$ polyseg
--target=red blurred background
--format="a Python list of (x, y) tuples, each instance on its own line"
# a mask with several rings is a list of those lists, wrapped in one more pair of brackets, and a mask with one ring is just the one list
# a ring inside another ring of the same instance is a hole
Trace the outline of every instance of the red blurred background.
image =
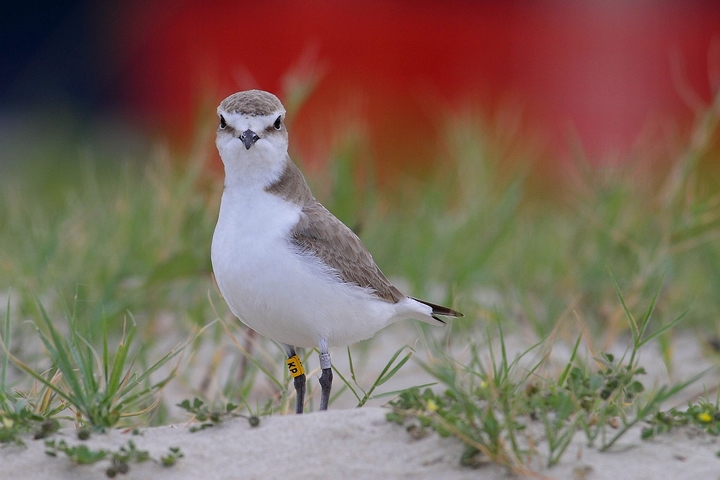
[[(219, 2), (157, 0), (137, 2), (117, 17), (118, 45), (129, 50), (123, 101), (126, 107), (158, 122), (165, 131), (186, 139), (204, 95), (216, 101), (240, 89), (254, 87), (282, 93), (282, 75), (309, 58), (323, 73), (293, 127), (291, 140), (309, 161), (322, 154), (329, 141), (322, 136), (346, 116), (356, 115), (365, 123), (377, 163), (429, 161), (437, 152), (443, 114), (472, 106), (490, 116), (505, 108), (520, 109), (528, 132), (538, 134), (548, 154), (564, 156), (569, 137), (579, 138), (589, 157), (596, 160), (612, 154), (625, 154), (645, 129), (669, 124), (686, 130), (693, 117), (690, 91), (706, 104), (711, 98), (710, 76), (720, 82), (720, 2), (685, 1), (477, 2), (450, 0), (350, 2), (305, 1)], [(708, 64), (714, 48), (714, 64)]]
[(549, 160), (567, 158), (569, 141), (579, 141), (590, 159), (597, 161), (626, 156), (637, 142), (655, 132), (687, 132), (695, 113), (720, 86), (720, 1), (651, 0), (621, 1), (523, 1), (403, 0), (373, 1), (269, 0), (263, 1), (137, 0), (92, 8), (90, 43), (100, 51), (84, 68), (105, 83), (100, 97), (114, 109), (182, 145), (192, 138), (200, 117), (212, 116), (218, 101), (237, 90), (254, 87), (284, 94), (283, 78), (290, 70), (319, 73), (317, 84), (298, 113), (291, 131), (291, 145), (307, 163), (326, 159), (333, 142), (327, 132), (357, 127), (369, 137), (372, 157), (380, 167), (427, 163), (441, 152), (446, 116), (471, 109), (491, 120), (505, 112), (520, 112), (524, 133), (535, 142)]

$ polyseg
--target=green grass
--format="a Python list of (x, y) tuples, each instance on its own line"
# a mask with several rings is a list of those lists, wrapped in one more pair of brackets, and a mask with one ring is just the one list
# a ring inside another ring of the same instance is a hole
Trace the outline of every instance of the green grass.
[[(409, 427), (414, 435), (417, 428), (431, 428), (444, 436), (454, 435), (466, 444), (466, 451), (463, 461), (469, 465), (479, 462), (478, 455), (520, 473), (536, 457), (542, 458), (548, 467), (558, 464), (578, 432), (584, 433), (587, 444), (604, 451), (610, 448), (635, 425), (654, 420), (658, 428), (650, 432), (661, 431), (661, 426), (681, 425), (676, 413), (662, 411), (663, 404), (708, 372), (701, 372), (690, 378), (672, 385), (662, 384), (647, 392), (640, 378), (646, 373), (639, 360), (642, 348), (679, 324), (685, 315), (680, 315), (666, 324), (648, 331), (660, 287), (642, 315), (637, 317), (628, 310), (622, 293), (617, 289), (619, 303), (623, 306), (632, 336), (631, 342), (620, 359), (606, 352), (594, 359), (595, 367), (581, 359), (578, 353), (582, 335), (578, 336), (568, 362), (562, 370), (548, 375), (542, 373), (549, 356), (543, 354), (539, 360), (525, 361), (540, 344), (534, 346), (510, 359), (502, 330), (499, 326), (499, 355), (493, 348), (493, 342), (487, 345), (488, 358), (474, 345), (468, 363), (461, 363), (443, 353), (442, 349), (436, 345), (436, 361), (425, 366), (445, 390), (439, 394), (430, 389), (413, 388), (402, 393), (392, 403), (393, 411), (387, 415), (389, 420)], [(709, 432), (717, 409), (706, 402), (690, 406), (686, 415), (706, 424)], [(538, 446), (537, 438), (544, 438), (545, 442)], [(652, 435), (644, 431), (643, 439)], [(539, 435), (537, 424), (543, 426)]]
[[(649, 341), (659, 343), (670, 371), (674, 333), (682, 311), (682, 328), (703, 332), (702, 338), (720, 335), (720, 198), (716, 166), (707, 161), (718, 153), (720, 95), (697, 122), (687, 141), (674, 146), (673, 162), (657, 167), (641, 152), (617, 168), (590, 166), (578, 158), (574, 177), (548, 179), (549, 191), (537, 193), (539, 155), (524, 145), (521, 133), (502, 135), (503, 127), (468, 113), (447, 120), (443, 157), (423, 175), (406, 176), (380, 188), (361, 153), (363, 136), (349, 136), (335, 147), (325, 170), (307, 176), (320, 201), (358, 231), (386, 275), (407, 281), (409, 294), (451, 304), (466, 314), (443, 331), (419, 327), (431, 354), (442, 360), (427, 367), (447, 392), (418, 389), (401, 393), (396, 408), (444, 434), (454, 434), (470, 445), (465, 463), (473, 463), (477, 452), (518, 470), (534, 452), (521, 438), (531, 422), (540, 424), (549, 449), (542, 454), (549, 465), (559, 462), (573, 434), (583, 431), (589, 442), (605, 448), (638, 421), (654, 417), (653, 435), (685, 421), (715, 418), (718, 403), (693, 403), (687, 413), (660, 410), (661, 402), (685, 384), (644, 387), (638, 355)], [(210, 167), (212, 127), (203, 127), (193, 151), (181, 157), (160, 147), (136, 158), (114, 158), (112, 150), (94, 154), (58, 133), (50, 143), (35, 145), (23, 166), (5, 167), (0, 183), (0, 292), (8, 293), (0, 356), (0, 441), (22, 442), (22, 436), (43, 429), (44, 421), (71, 416), (79, 422), (107, 428), (138, 412), (143, 425), (166, 423), (171, 408), (160, 394), (173, 375), (163, 368), (181, 351), (172, 347), (205, 326), (183, 349), (189, 365), (171, 381), (199, 400), (180, 404), (204, 425), (246, 412), (250, 418), (292, 411), (292, 382), (284, 369), (282, 348), (252, 336), (232, 318), (212, 282), (209, 251), (222, 185), (222, 176)], [(360, 406), (396, 393), (382, 389), (408, 362), (411, 348), (398, 346), (382, 372), (366, 383), (358, 377), (373, 341), (348, 349), (349, 371), (337, 371), (335, 394), (351, 395)], [(509, 334), (516, 328), (533, 331), (545, 349), (555, 341), (574, 346), (572, 359), (555, 372), (542, 359), (522, 366), (500, 338), (500, 353), (479, 341), (497, 330)], [(622, 342), (629, 344), (628, 356), (596, 355), (592, 361), (576, 354), (581, 343), (592, 353)], [(437, 352), (440, 343), (444, 350), (473, 352), (462, 364)], [(606, 429), (609, 419), (619, 419), (615, 435)], [(312, 374), (309, 393), (317, 389)], [(257, 385), (266, 385), (259, 399)]]
[[(40, 303), (39, 307), (41, 322), (36, 329), (52, 366), (46, 371), (38, 370), (7, 351), (6, 343), (3, 338), (4, 363), (9, 359), (23, 372), (40, 384), (46, 392), (55, 397), (59, 405), (55, 406), (53, 401), (47, 402), (44, 412), (68, 408), (74, 413), (76, 421), (100, 429), (115, 427), (123, 417), (135, 417), (145, 414), (153, 409), (157, 396), (176, 374), (176, 367), (154, 379), (153, 375), (168, 365), (171, 360), (183, 351), (184, 345), (179, 345), (140, 372), (134, 368), (135, 359), (132, 351), (137, 326), (131, 316), (123, 325), (123, 332), (114, 351), (109, 347), (107, 323), (103, 318), (101, 322), (101, 349), (99, 353), (92, 345), (92, 337), (86, 338), (82, 335), (75, 312), (66, 312), (68, 324), (68, 336), (63, 336)], [(7, 391), (5, 376), (0, 385)], [(15, 397), (6, 393), (5, 398)], [(5, 337), (9, 339), (9, 328)]]
[(71, 462), (78, 465), (91, 465), (107, 459), (111, 464), (106, 470), (106, 475), (111, 478), (119, 474), (127, 474), (130, 470), (130, 464), (139, 464), (149, 461), (153, 461), (167, 467), (174, 465), (176, 461), (184, 456), (179, 447), (170, 447), (168, 453), (159, 459), (152, 458), (148, 451), (138, 449), (133, 441), (129, 440), (126, 445), (122, 446), (116, 451), (112, 451), (104, 449), (94, 450), (86, 445), (69, 446), (65, 440), (47, 440), (45, 453), (52, 457), (57, 457), (59, 453), (64, 453)]

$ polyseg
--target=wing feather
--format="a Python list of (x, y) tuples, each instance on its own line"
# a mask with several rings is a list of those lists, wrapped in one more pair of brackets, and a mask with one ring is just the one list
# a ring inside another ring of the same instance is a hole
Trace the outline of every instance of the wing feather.
[(342, 280), (372, 290), (382, 299), (391, 303), (396, 303), (406, 297), (398, 289), (391, 284), (378, 267), (370, 254), (356, 234), (346, 226), (314, 199), (303, 206), (303, 217), (292, 233), (292, 243), (301, 251), (310, 253), (316, 256), (331, 268), (335, 269)]

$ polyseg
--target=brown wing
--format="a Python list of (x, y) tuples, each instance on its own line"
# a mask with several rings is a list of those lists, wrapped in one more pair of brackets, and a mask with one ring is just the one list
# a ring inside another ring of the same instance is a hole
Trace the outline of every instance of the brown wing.
[(302, 252), (309, 252), (315, 255), (328, 265), (336, 270), (343, 281), (363, 287), (372, 289), (382, 299), (392, 303), (396, 303), (406, 297), (399, 290), (390, 283), (375, 263), (372, 257), (360, 240), (351, 230), (330, 213), (319, 203), (313, 200), (303, 206), (303, 217), (292, 233), (292, 241)]

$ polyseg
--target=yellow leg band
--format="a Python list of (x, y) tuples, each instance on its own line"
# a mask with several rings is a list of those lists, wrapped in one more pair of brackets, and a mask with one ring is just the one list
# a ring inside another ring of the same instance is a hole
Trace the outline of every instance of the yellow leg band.
[(288, 366), (289, 371), (292, 377), (294, 378), (299, 376), (305, 374), (305, 371), (300, 359), (297, 355), (295, 355), (287, 359), (286, 363)]

